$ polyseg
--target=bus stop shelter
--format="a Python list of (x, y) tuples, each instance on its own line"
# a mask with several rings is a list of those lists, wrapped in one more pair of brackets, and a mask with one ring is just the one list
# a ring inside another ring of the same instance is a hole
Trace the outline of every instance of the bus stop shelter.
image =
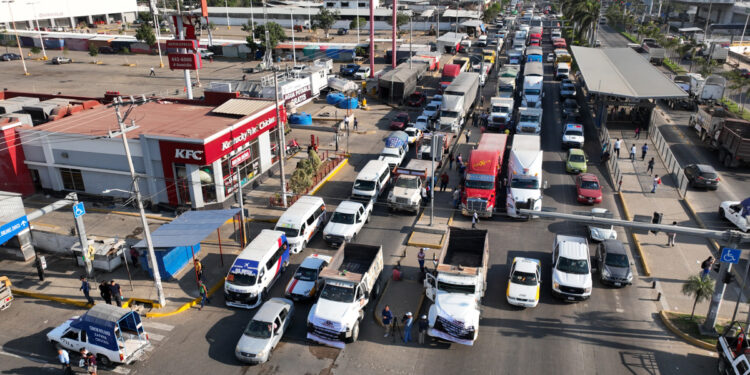
[[(171, 222), (160, 227), (151, 234), (157, 265), (159, 267), (160, 275), (163, 280), (170, 280), (184, 267), (188, 264), (191, 258), (195, 261), (195, 253), (200, 252), (200, 243), (212, 233), (216, 231), (218, 235), (221, 261), (223, 267), (223, 256), (220, 227), (226, 222), (236, 216), (240, 211), (239, 207), (234, 209), (214, 210), (190, 211), (184, 213)], [(146, 251), (141, 251), (141, 262), (145, 267), (148, 273), (153, 276), (152, 266)], [(145, 250), (147, 246), (145, 239), (133, 245), (137, 249)]]

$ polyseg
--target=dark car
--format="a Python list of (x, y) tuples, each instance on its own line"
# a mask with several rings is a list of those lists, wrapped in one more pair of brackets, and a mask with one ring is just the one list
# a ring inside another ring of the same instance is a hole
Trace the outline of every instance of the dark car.
[(561, 81), (560, 90), (560, 96), (564, 98), (572, 97), (576, 95), (576, 90), (575, 86), (571, 80), (569, 79), (564, 79)]
[(108, 46), (98, 47), (98, 53), (103, 54), (114, 54), (117, 52), (111, 47)]
[(416, 107), (421, 107), (425, 105), (426, 101), (426, 96), (424, 92), (418, 92), (415, 92), (409, 96), (407, 103), (409, 106)]
[(60, 56), (55, 56), (57, 57), (52, 58), (51, 62), (54, 64), (68, 64), (72, 62), (73, 61), (69, 58)]
[(342, 65), (340, 68), (340, 74), (341, 74), (345, 76), (350, 76), (354, 74), (359, 68), (359, 64), (349, 63), (351, 64)]
[(580, 115), (579, 108), (578, 104), (576, 100), (571, 98), (569, 98), (564, 100), (562, 104), (562, 113), (564, 118), (569, 121), (580, 120)]
[(633, 277), (629, 259), (627, 252), (621, 241), (611, 239), (601, 242), (597, 247), (597, 257), (598, 269), (600, 273), (600, 279), (602, 283), (612, 285), (618, 287), (632, 284)]
[(21, 56), (17, 54), (13, 53), (4, 53), (6, 54), (0, 55), (0, 60), (4, 61), (19, 60), (21, 59)]
[(339, 28), (337, 32), (338, 35), (347, 35), (348, 33), (348, 29), (344, 28)]
[(750, 78), (750, 70), (749, 70), (745, 68), (740, 68), (742, 69), (737, 69), (735, 70), (741, 77), (746, 78)]
[(405, 129), (410, 120), (408, 113), (404, 112), (402, 112), (397, 114), (396, 118), (391, 122), (390, 127), (393, 130), (401, 130)]
[(684, 173), (691, 187), (699, 187), (713, 190), (717, 190), (720, 179), (716, 171), (712, 166), (703, 164), (691, 164), (684, 169)]

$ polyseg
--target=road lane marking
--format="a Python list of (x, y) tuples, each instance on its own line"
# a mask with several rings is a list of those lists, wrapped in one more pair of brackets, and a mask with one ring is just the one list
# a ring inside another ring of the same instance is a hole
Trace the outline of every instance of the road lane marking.
[(167, 331), (171, 331), (176, 327), (172, 325), (155, 322), (149, 322), (151, 321), (147, 322), (143, 322), (144, 327), (151, 329), (157, 329)]
[(163, 340), (165, 336), (151, 332), (149, 334), (148, 332), (149, 339), (153, 341), (159, 341)]

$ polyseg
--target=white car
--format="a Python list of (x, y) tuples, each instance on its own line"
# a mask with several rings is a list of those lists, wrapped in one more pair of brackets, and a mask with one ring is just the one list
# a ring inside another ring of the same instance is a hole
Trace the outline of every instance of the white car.
[(421, 115), (426, 117), (430, 119), (434, 119), (438, 116), (440, 109), (440, 104), (442, 103), (434, 100), (432, 101), (426, 105)]
[(509, 304), (522, 307), (536, 307), (539, 301), (540, 290), (541, 272), (540, 261), (532, 258), (515, 257), (512, 264), (506, 294), (507, 300)]
[(426, 116), (422, 115), (417, 118), (414, 124), (412, 124), (412, 127), (416, 128), (422, 131), (426, 131), (431, 128), (430, 127), (430, 118)]
[(584, 300), (590, 297), (592, 289), (592, 282), (591, 267), (588, 244), (585, 238), (576, 236), (558, 235), (555, 238), (552, 259), (552, 294), (566, 301), (571, 301)]
[(476, 46), (485, 46), (487, 45), (488, 37), (485, 35), (480, 35), (476, 43)]
[(583, 148), (585, 140), (584, 137), (583, 125), (579, 124), (566, 124), (563, 132), (562, 139), (562, 143), (563, 147), (570, 148)]
[(366, 202), (358, 201), (344, 201), (339, 204), (333, 213), (330, 220), (325, 227), (323, 231), (324, 240), (331, 246), (337, 247), (344, 242), (348, 242), (355, 238), (361, 230), (366, 222), (368, 222), (373, 208), (372, 199)]
[(264, 363), (269, 359), (270, 353), (279, 343), (283, 335), (290, 325), (294, 311), (294, 303), (290, 300), (279, 298), (272, 298), (263, 304), (253, 317), (246, 327), (242, 336), (238, 342), (235, 349), (235, 355), (237, 359), (243, 362), (254, 363)]
[(319, 277), (321, 270), (330, 263), (332, 257), (319, 254), (312, 254), (303, 260), (295, 272), (294, 275), (285, 288), (285, 296), (295, 301), (312, 299), (322, 287), (323, 279)]
[(748, 232), (750, 229), (750, 197), (742, 202), (738, 201), (725, 201), (720, 204), (719, 211), (719, 216), (731, 222), (743, 232)]
[(363, 80), (367, 79), (370, 75), (370, 68), (367, 66), (360, 66), (356, 72), (354, 74), (354, 78), (356, 79)]
[(208, 59), (215, 55), (214, 54), (213, 52), (205, 49), (199, 49), (199, 52), (202, 59)]
[[(617, 233), (613, 225), (603, 224), (589, 224), (588, 227), (589, 234), (589, 238), (594, 241), (601, 242), (612, 239), (613, 240), (617, 239)], [(591, 215), (597, 217), (607, 218), (611, 218), (614, 216), (607, 209), (603, 208), (593, 208), (591, 211)]]
[(389, 164), (390, 169), (400, 166), (403, 161), (408, 150), (401, 147), (385, 147), (381, 152), (377, 160), (383, 160)]
[(548, 53), (546, 61), (549, 63), (553, 63), (555, 61), (555, 57), (554, 53)]
[(406, 132), (408, 136), (408, 143), (411, 144), (415, 143), (418, 139), (422, 137), (422, 131), (420, 128), (416, 127), (409, 127), (403, 130)]

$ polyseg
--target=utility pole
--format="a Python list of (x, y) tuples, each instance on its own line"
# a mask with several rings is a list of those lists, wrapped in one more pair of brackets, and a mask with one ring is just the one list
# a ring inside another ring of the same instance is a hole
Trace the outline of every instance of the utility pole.
[[(16, 0), (3, 0), (3, 2), (8, 4), (8, 8), (12, 26), (14, 31), (15, 37), (16, 40), (24, 71), (24, 75), (28, 76), (29, 74), (25, 62), (25, 60), (21, 46), (20, 40), (16, 26), (13, 16), (11, 5)], [(395, 48), (395, 40), (394, 42), (394, 50)]]
[(241, 242), (243, 249), (246, 244), (246, 225), (244, 207), (242, 188), (242, 182), (239, 165), (236, 167), (237, 181), (237, 198), (240, 210), (240, 215), (242, 230), (241, 228), (241, 233), (242, 237)]
[(293, 67), (296, 67), (296, 55), (295, 38), (294, 21), (293, 12), (290, 13), (290, 18), (292, 30), (292, 41), (293, 63)]
[(440, 0), (437, 0), (436, 15), (436, 45), (440, 35)]
[(41, 34), (41, 30), (38, 21), (38, 17), (37, 13), (35, 9), (35, 5), (38, 1), (33, 1), (26, 3), (32, 5), (32, 10), (34, 14), (34, 21), (36, 22), (36, 26), (38, 33), (39, 38), (43, 54), (43, 60), (48, 60), (48, 57), (47, 57), (43, 39)]
[(712, 2), (709, 1), (709, 7), (708, 11), (704, 28), (704, 35), (703, 42), (705, 43), (708, 38), (707, 39), (708, 35), (707, 32), (711, 16), (711, 12)]
[[(118, 96), (109, 107), (115, 107), (120, 134), (110, 132), (109, 136), (112, 138), (121, 135), (131, 177), (133, 184), (133, 188), (140, 215), (145, 240), (147, 245), (148, 255), (154, 279), (154, 283), (157, 293), (158, 302), (162, 307), (166, 305), (165, 297), (161, 281), (160, 273), (147, 220), (145, 214), (139, 187), (138, 177), (136, 176), (127, 138), (126, 133), (136, 127), (133, 120), (131, 128), (126, 128), (124, 122), (135, 107), (145, 104), (148, 100), (144, 97), (135, 101), (132, 96), (128, 102), (123, 102), (122, 98)], [(123, 117), (120, 111), (120, 106), (125, 105), (129, 106)]]
[[(83, 215), (74, 215), (75, 219), (75, 224), (77, 232), (79, 237), (79, 241), (81, 246), (81, 254), (85, 264), (86, 273), (88, 278), (93, 277), (93, 267), (91, 261), (91, 254), (89, 254), (89, 246), (85, 230), (83, 219)], [(71, 193), (70, 197), (73, 201), (73, 207), (79, 204), (78, 198), (76, 193)]]
[[(726, 286), (727, 275), (730, 274), (732, 267), (732, 263), (720, 262), (720, 268), (715, 286), (714, 293), (712, 297), (706, 319), (700, 330), (714, 334), (716, 333), (715, 327)], [(741, 234), (733, 232), (727, 242), (730, 248), (737, 249), (743, 237)], [(742, 297), (738, 296), (738, 300)]]
[(374, 1), (370, 0), (369, 3), (370, 16), (369, 23), (369, 35), (370, 33), (369, 42), (369, 51), (370, 73), (369, 78), (374, 78), (375, 67), (374, 66), (374, 39), (375, 35), (374, 30)]
[[(287, 200), (286, 181), (285, 176), (285, 160), (286, 152), (285, 131), (285, 127), (282, 125), (281, 120), (279, 106), (278, 86), (277, 77), (277, 73), (274, 69), (273, 73), (274, 77), (274, 92), (276, 115), (276, 120), (279, 137), (279, 155), (280, 177), (282, 201), (283, 207), (286, 208), (288, 203)], [(266, 35), (268, 35), (268, 31), (266, 31)]]
[[(392, 68), (396, 68), (397, 56), (396, 35), (397, 37), (397, 0), (393, 0), (392, 8), (392, 64)], [(374, 0), (370, 0), (371, 4)], [(371, 60), (373, 57), (371, 53)], [(373, 37), (371, 34), (371, 40)]]
[(410, 30), (409, 49), (410, 55), (409, 62), (409, 66), (410, 70), (412, 68), (413, 50), (413, 17), (410, 17)]

